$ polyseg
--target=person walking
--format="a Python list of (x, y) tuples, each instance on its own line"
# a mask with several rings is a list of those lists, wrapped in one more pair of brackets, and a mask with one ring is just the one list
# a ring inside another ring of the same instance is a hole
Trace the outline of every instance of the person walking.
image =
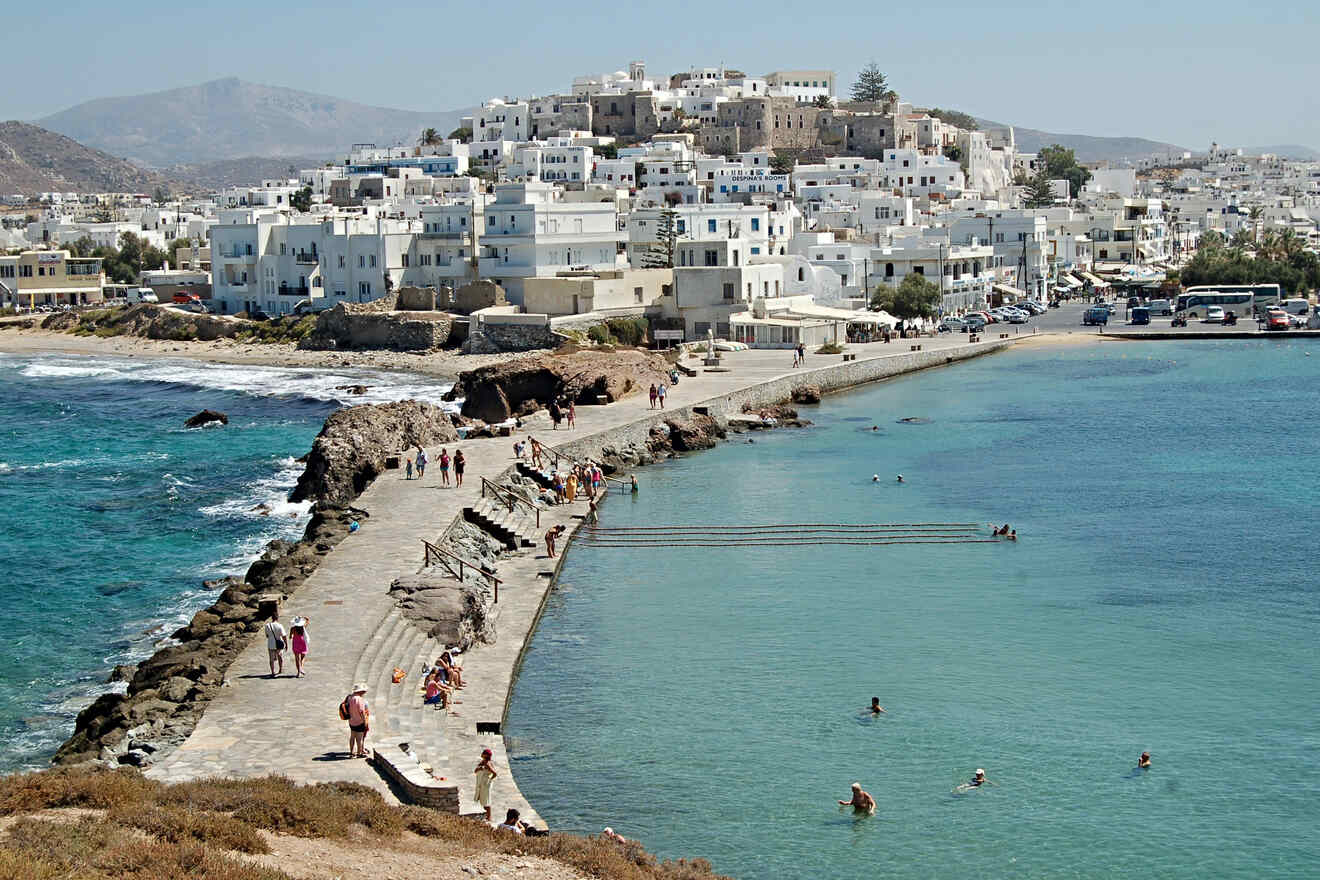
[(283, 653), (286, 648), (286, 632), (279, 620), (279, 612), (275, 610), (270, 621), (264, 626), (264, 632), (267, 641), (268, 655), (270, 667), (270, 677), (274, 678), (283, 673)]
[(665, 409), (665, 399), (667, 391), (666, 385), (662, 382), (657, 386), (657, 397), (660, 409)]
[(491, 762), (493, 755), (491, 749), (487, 748), (482, 751), (480, 760), (474, 771), (476, 778), (475, 799), (484, 811), (486, 822), (492, 821), (491, 806), (491, 784), (498, 774)]
[(656, 384), (652, 383), (649, 390), (650, 409), (655, 409), (657, 405), (658, 391)]
[(575, 402), (570, 399), (567, 411), (567, 427), (571, 429), (575, 426)]
[(416, 460), (418, 479), (420, 480), (424, 478), (424, 473), (428, 460), (425, 450), (419, 444)]
[(366, 699), (367, 686), (363, 683), (358, 683), (353, 686), (352, 691), (341, 706), (341, 715), (349, 723), (349, 758), (365, 758), (369, 757), (365, 747), (365, 739), (369, 731), (370, 717), (369, 703)]
[(463, 478), (466, 462), (463, 454), (461, 450), (456, 450), (453, 460), (454, 473), (455, 477), (455, 485), (461, 487), (463, 483)]
[(406, 480), (413, 480), (413, 473), (414, 469), (413, 460), (410, 456), (406, 462)]
[(308, 651), (309, 643), (307, 629), (309, 622), (309, 618), (302, 616), (295, 616), (291, 622), (289, 641), (292, 653), (294, 657), (296, 670), (296, 677), (303, 677), (305, 673), (305, 661)]
[(560, 408), (558, 400), (552, 400), (548, 409), (552, 422), (552, 430), (557, 430), (563, 417), (563, 414)]
[(447, 486), (450, 484), (449, 475), (451, 460), (446, 448), (442, 448), (439, 459), (439, 465), (442, 485)]

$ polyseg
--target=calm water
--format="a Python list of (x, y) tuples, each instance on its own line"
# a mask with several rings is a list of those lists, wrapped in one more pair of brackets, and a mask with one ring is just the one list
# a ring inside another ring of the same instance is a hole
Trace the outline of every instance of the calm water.
[[(689, 523), (1007, 521), (1023, 536), (1018, 544), (868, 547), (572, 549), (517, 686), (509, 722), (519, 786), (553, 826), (595, 833), (607, 824), (667, 856), (704, 856), (737, 878), (896, 876), (1091, 877), (1316, 876), (1320, 869), (1319, 597), (1314, 576), (1320, 421), (1320, 346), (1282, 341), (1131, 344), (1015, 351), (833, 397), (808, 414), (818, 427), (763, 436), (644, 470), (639, 498), (614, 497), (601, 509), (605, 526)], [(859, 820), (835, 805), (856, 779), (880, 802), (876, 816)], [(950, 791), (979, 767), (997, 784), (958, 797)], [(862, 710), (874, 695), (890, 712), (873, 721)], [(1133, 770), (1142, 749), (1153, 752), (1153, 770)]]
[[(140, 660), (216, 595), (201, 587), (204, 579), (242, 573), (268, 540), (301, 536), (307, 507), (284, 501), (302, 468), (293, 460), (307, 451), (327, 414), (338, 406), (336, 385), (367, 381), (373, 391), (353, 402), (411, 396), (437, 398), (442, 387), (411, 376), (211, 365), (190, 362), (56, 356), (0, 357), (0, 511), (0, 620), (4, 620), (5, 661), (0, 666), (0, 735), (7, 746), (0, 755), (0, 771), (42, 765), (71, 731), (75, 715), (99, 692), (112, 665)], [(228, 427), (185, 431), (182, 421), (206, 406), (229, 414)], [(251, 510), (263, 501), (274, 508), (270, 517)]]

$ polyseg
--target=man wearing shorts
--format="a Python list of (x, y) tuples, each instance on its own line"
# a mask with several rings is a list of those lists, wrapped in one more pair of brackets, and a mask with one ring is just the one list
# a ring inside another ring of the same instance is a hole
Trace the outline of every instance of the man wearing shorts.
[(272, 620), (267, 623), (264, 628), (267, 644), (271, 678), (283, 673), (283, 654), (286, 644), (286, 633), (278, 617), (278, 611), (273, 612)]

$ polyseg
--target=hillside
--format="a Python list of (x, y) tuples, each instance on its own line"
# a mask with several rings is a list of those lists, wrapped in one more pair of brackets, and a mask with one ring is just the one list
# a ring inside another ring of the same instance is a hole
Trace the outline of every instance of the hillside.
[(1320, 160), (1320, 151), (1303, 145), (1288, 144), (1286, 145), (1271, 145), (1247, 148), (1243, 151), (1248, 155), (1270, 154), (1297, 161), (1313, 161)]
[(16, 121), (0, 122), (0, 193), (32, 195), (42, 192), (93, 192), (122, 191), (152, 194), (158, 186), (171, 190), (172, 181), (164, 175), (144, 170), (127, 161), (89, 147), (70, 138), (34, 125)]
[(240, 158), (174, 165), (162, 170), (171, 177), (184, 181), (199, 190), (213, 190), (236, 186), (255, 185), (265, 179), (279, 179), (296, 177), (299, 170), (322, 166), (331, 157), (325, 156), (318, 158), (302, 156), (264, 157), (249, 156)]
[(353, 142), (373, 142), (381, 145), (415, 141), (425, 127), (435, 127), (444, 135), (457, 126), (462, 111), (428, 113), (370, 106), (316, 94), (228, 78), (187, 87), (134, 96), (94, 99), (37, 121), (41, 125), (86, 143), (156, 168), (253, 156), (326, 156), (344, 153)]
[[(1127, 159), (1134, 160), (1152, 155), (1183, 151), (1185, 147), (1136, 137), (1110, 137), (1057, 133), (1017, 126), (1013, 126), (1018, 151), (1029, 153), (1036, 152), (1043, 147), (1058, 144), (1074, 150), (1079, 162), (1113, 161)], [(978, 122), (986, 129), (1007, 128), (1007, 124), (978, 118)]]

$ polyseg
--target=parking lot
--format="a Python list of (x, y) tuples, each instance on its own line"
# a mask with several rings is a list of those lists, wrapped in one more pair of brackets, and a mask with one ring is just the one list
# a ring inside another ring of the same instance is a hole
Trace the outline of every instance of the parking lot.
[(1071, 302), (1062, 303), (1059, 308), (1051, 308), (1044, 314), (1033, 318), (1025, 325), (993, 325), (984, 332), (1077, 332), (1138, 334), (1142, 333), (1203, 335), (1207, 333), (1222, 333), (1226, 336), (1257, 332), (1269, 336), (1269, 331), (1262, 330), (1254, 319), (1239, 319), (1235, 325), (1225, 325), (1192, 320), (1187, 327), (1175, 327), (1171, 325), (1172, 317), (1152, 315), (1148, 325), (1133, 325), (1129, 323), (1128, 310), (1122, 301), (1110, 316), (1107, 324), (1102, 326), (1086, 326), (1082, 324), (1083, 313), (1094, 305), (1089, 303)]

